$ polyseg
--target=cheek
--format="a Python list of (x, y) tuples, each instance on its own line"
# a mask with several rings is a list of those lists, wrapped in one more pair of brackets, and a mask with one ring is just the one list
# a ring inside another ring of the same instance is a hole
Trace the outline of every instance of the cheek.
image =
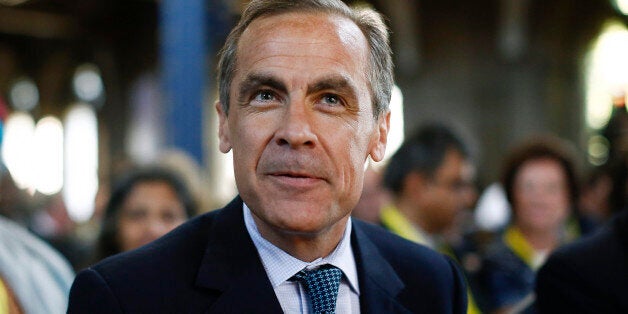
[(257, 117), (253, 118), (241, 119), (229, 124), (234, 127), (230, 131), (232, 135), (231, 142), (233, 149), (234, 164), (241, 165), (250, 164), (254, 164), (262, 153), (266, 145), (272, 138), (274, 120), (268, 118)]
[(185, 222), (185, 218), (180, 218), (182, 219), (177, 219), (169, 221), (164, 222), (164, 226), (165, 224), (169, 230), (167, 231), (169, 231), (175, 228)]
[(529, 206), (530, 200), (524, 193), (518, 192), (515, 188), (513, 195), (513, 202), (514, 207), (520, 208)]
[(567, 216), (569, 212), (569, 208), (570, 204), (569, 199), (567, 195), (562, 195), (560, 196), (556, 196), (554, 200), (553, 201), (553, 206), (558, 209), (556, 210), (559, 216)]
[(345, 150), (340, 150), (337, 148), (343, 146), (335, 146), (337, 149), (332, 150), (332, 154), (336, 154), (332, 158), (332, 162), (337, 165), (343, 167), (340, 170), (343, 176), (343, 183), (346, 189), (355, 189), (358, 198), (362, 191), (364, 172), (364, 164), (366, 159), (363, 148), (360, 147), (354, 143), (344, 143), (345, 147), (349, 147)]
[(121, 221), (119, 225), (119, 239), (122, 244), (126, 244), (131, 243), (137, 240), (141, 235), (143, 231), (143, 225), (142, 223), (127, 221)]

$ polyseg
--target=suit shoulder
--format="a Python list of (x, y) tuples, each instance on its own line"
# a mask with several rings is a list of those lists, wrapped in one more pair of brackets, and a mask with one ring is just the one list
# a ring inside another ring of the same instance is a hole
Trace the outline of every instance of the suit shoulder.
[(111, 256), (83, 271), (98, 275), (113, 291), (118, 291), (122, 294), (127, 293), (134, 294), (132, 290), (138, 288), (128, 283), (142, 283), (145, 287), (149, 287), (158, 281), (168, 282), (170, 278), (172, 282), (180, 282), (180, 278), (189, 278), (186, 282), (192, 282), (196, 276), (195, 272), (202, 260), (209, 238), (208, 231), (211, 227), (215, 213), (211, 212), (191, 219), (164, 236), (146, 245), (134, 250)]
[[(184, 306), (192, 312), (196, 312), (206, 304), (194, 301), (202, 299), (197, 296), (202, 292), (193, 288), (199, 266), (202, 261), (209, 238), (209, 234), (218, 211), (193, 218), (162, 237), (138, 249), (112, 256), (80, 272), (73, 283), (70, 293), (69, 311), (78, 313), (91, 312), (95, 313), (136, 312), (174, 311), (176, 307)], [(177, 302), (172, 302), (172, 291), (178, 291)]]
[(548, 261), (550, 265), (554, 263), (563, 263), (571, 260), (570, 264), (577, 267), (581, 265), (599, 264), (604, 260), (613, 259), (613, 255), (621, 252), (620, 243), (615, 237), (612, 229), (606, 228), (594, 234), (580, 239), (577, 241), (563, 246), (559, 248), (553, 253)]
[(600, 313), (625, 312), (628, 308), (628, 304), (625, 300), (624, 293), (628, 287), (624, 279), (628, 274), (625, 266), (628, 261), (627, 252), (621, 248), (620, 241), (611, 228), (607, 228), (591, 236), (560, 248), (552, 254), (546, 263), (538, 272), (535, 289), (537, 296), (537, 306), (541, 313), (551, 313), (559, 311), (585, 313)]
[(185, 253), (189, 259), (189, 254), (202, 254), (208, 240), (208, 232), (212, 225), (213, 219), (217, 211), (198, 216), (184, 223), (159, 239), (137, 249), (112, 256), (107, 258), (91, 267), (96, 270), (102, 272), (114, 271), (118, 268), (140, 267), (149, 267), (153, 265), (150, 261), (160, 260), (166, 262), (173, 258), (179, 261), (181, 254)]

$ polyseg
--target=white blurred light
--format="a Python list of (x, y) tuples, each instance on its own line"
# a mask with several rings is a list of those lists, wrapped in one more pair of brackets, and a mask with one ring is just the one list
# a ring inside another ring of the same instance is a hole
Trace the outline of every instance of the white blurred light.
[(65, 186), (63, 193), (70, 217), (75, 221), (82, 222), (89, 220), (93, 214), (95, 203), (95, 198), (98, 188), (98, 140), (97, 121), (95, 113), (91, 106), (82, 103), (74, 105), (68, 113), (65, 119)]
[(0, 0), (0, 4), (4, 5), (13, 6), (21, 4), (26, 2), (29, 0)]
[(163, 99), (163, 93), (160, 80), (153, 75), (147, 73), (139, 77), (131, 88), (129, 124), (126, 137), (126, 149), (129, 156), (135, 161), (140, 164), (144, 164), (153, 162), (163, 150), (166, 145), (165, 140), (167, 136), (163, 127), (165, 119), (165, 111)]
[(42, 119), (37, 123), (34, 134), (34, 151), (37, 162), (32, 166), (36, 175), (34, 178), (34, 187), (43, 194), (50, 195), (58, 193), (63, 188), (63, 148), (63, 127), (61, 121), (54, 117), (47, 117)]
[(394, 154), (404, 141), (404, 121), (403, 94), (400, 88), (395, 85), (392, 91), (392, 95), (390, 103), (391, 118), (390, 119), (390, 127), (388, 135), (386, 152), (384, 160), (385, 161)]
[(591, 164), (596, 165), (601, 165), (605, 163), (608, 159), (609, 149), (610, 144), (606, 138), (602, 136), (596, 135), (598, 136), (593, 136), (589, 139), (588, 146), (588, 159)]
[(27, 78), (19, 78), (11, 87), (9, 93), (9, 97), (14, 108), (14, 109), (22, 111), (29, 111), (36, 107), (39, 101), (39, 95), (37, 87), (35, 83), (31, 79)]
[(493, 183), (487, 187), (479, 198), (474, 215), (474, 219), (475, 223), (481, 230), (496, 231), (504, 227), (508, 222), (510, 218), (510, 204), (509, 204), (503, 187), (498, 183)]
[(615, 95), (628, 92), (628, 51), (628, 31), (623, 24), (616, 22), (607, 25), (595, 44), (588, 57), (587, 66), (587, 73), (586, 118), (588, 126), (594, 129), (599, 129), (605, 126), (609, 119), (612, 111), (612, 99)]
[(621, 12), (622, 14), (627, 15), (628, 15), (628, 0), (615, 0), (615, 3), (617, 7)]
[(81, 101), (90, 102), (97, 100), (103, 94), (103, 82), (98, 67), (92, 64), (83, 64), (76, 69), (73, 80), (73, 84), (74, 92)]
[(33, 118), (29, 114), (22, 112), (15, 112), (8, 117), (6, 123), (4, 131), (4, 137), (2, 145), (2, 154), (3, 160), (18, 188), (23, 189), (35, 189), (32, 184), (34, 175), (33, 166), (35, 162), (35, 155), (33, 149), (33, 145), (35, 125)]

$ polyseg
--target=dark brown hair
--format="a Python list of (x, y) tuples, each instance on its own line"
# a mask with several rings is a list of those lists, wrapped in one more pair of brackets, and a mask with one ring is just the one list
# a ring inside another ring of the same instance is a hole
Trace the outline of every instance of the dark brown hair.
[(196, 211), (194, 201), (192, 196), (184, 182), (175, 172), (169, 169), (161, 167), (146, 167), (133, 170), (114, 184), (110, 198), (106, 206), (101, 226), (101, 230), (96, 245), (95, 262), (107, 257), (121, 252), (121, 248), (117, 238), (119, 214), (123, 204), (135, 186), (142, 183), (151, 182), (163, 182), (170, 186), (175, 192), (176, 196), (183, 205), (187, 219), (194, 216)]

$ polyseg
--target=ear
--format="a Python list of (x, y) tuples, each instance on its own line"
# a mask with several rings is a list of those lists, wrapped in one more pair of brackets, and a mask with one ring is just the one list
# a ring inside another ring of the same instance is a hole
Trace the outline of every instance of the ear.
[(387, 138), (390, 126), (390, 111), (388, 111), (378, 117), (376, 129), (374, 132), (369, 153), (370, 156), (373, 161), (377, 162), (381, 161), (384, 157), (386, 149), (387, 142)]
[(227, 153), (231, 150), (232, 146), (230, 140), (230, 135), (228, 122), (228, 118), (226, 112), (224, 112), (222, 104), (220, 101), (216, 101), (215, 106), (219, 120), (218, 132), (219, 142), (219, 148), (222, 153)]

